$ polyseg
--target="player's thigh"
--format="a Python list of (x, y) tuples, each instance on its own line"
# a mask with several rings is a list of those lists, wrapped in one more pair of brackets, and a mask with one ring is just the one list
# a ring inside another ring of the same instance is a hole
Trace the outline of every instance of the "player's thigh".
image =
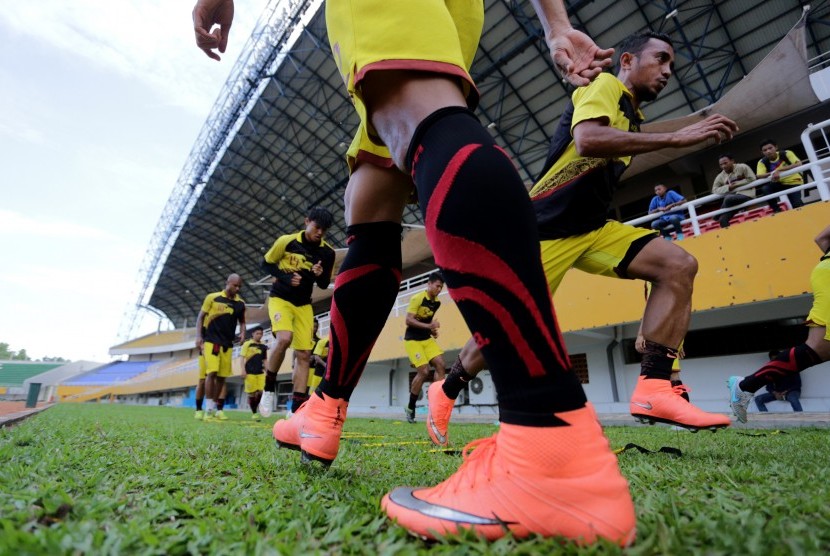
[(210, 342), (205, 342), (203, 348), (203, 354), (205, 365), (205, 375), (216, 373), (219, 371), (221, 363), (221, 347)]
[(204, 354), (200, 354), (198, 358), (199, 380), (204, 380), (206, 377), (206, 363), (205, 359)]
[(310, 351), (313, 347), (313, 310), (310, 304), (299, 306), (293, 306), (292, 310), (293, 314), (293, 335), (291, 348), (298, 351)]
[(440, 347), (437, 342), (434, 338), (430, 338), (423, 342), (423, 349), (426, 359), (426, 361), (430, 362), (437, 357), (442, 356), (444, 352)]
[[(654, 247), (659, 248), (667, 247), (669, 251), (676, 250), (684, 254), (686, 252), (672, 243), (661, 240), (657, 241), (659, 235), (651, 230), (630, 226), (614, 221), (609, 221), (604, 227), (600, 229), (589, 249), (582, 255), (575, 265), (578, 269), (595, 274), (620, 278), (638, 278), (650, 280), (657, 277), (652, 271), (642, 272), (647, 266), (642, 264), (638, 267), (637, 263), (642, 261), (644, 252)], [(660, 260), (659, 256), (654, 260)]]
[(370, 162), (360, 162), (351, 175), (345, 193), (345, 218), (348, 225), (376, 222), (400, 222), (406, 204), (414, 195), (414, 184), (409, 176), (401, 172), (395, 166), (385, 167)]
[(217, 374), (218, 377), (225, 378), (232, 376), (232, 348), (221, 348), (219, 355), (219, 366)]
[(415, 340), (406, 340), (404, 344), (410, 363), (416, 368), (428, 364), (429, 358), (428, 360), (423, 348), (422, 342)]
[(543, 269), (551, 296), (555, 293), (568, 270), (572, 268), (581, 255), (588, 249), (592, 241), (592, 233), (572, 237), (541, 241), (540, 246)]
[(268, 307), (272, 333), (283, 332), (291, 332), (294, 328), (294, 305), (284, 299), (276, 297), (269, 297), (268, 302)]

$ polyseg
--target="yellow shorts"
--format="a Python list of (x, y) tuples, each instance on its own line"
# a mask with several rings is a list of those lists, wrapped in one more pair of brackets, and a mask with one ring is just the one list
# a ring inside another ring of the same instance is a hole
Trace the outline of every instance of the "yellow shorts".
[(625, 269), (645, 243), (636, 241), (642, 238), (657, 238), (658, 234), (652, 230), (630, 226), (616, 221), (608, 221), (603, 227), (582, 235), (558, 239), (541, 241), (542, 261), (551, 296), (555, 293), (566, 272), (572, 268), (577, 268), (589, 273), (626, 279)]
[(310, 350), (314, 347), (313, 334), (313, 311), (310, 304), (299, 306), (277, 297), (268, 297), (268, 308), (271, 324), (272, 334), (281, 331), (289, 331), (293, 333), (291, 347), (295, 350)]
[(244, 389), (246, 393), (253, 393), (259, 391), (263, 391), (265, 384), (265, 374), (264, 372), (261, 374), (247, 374), (247, 375), (244, 381)]
[(825, 327), (825, 334), (824, 339), (830, 341), (830, 328), (827, 323), (830, 323), (830, 259), (821, 260), (812, 271), (810, 279), (814, 299), (812, 307), (807, 318), (806, 325), (815, 327), (818, 326)]
[(416, 340), (404, 340), (405, 348), (411, 363), (416, 369), (428, 364), (434, 358), (443, 354), (443, 352), (438, 345), (434, 337), (429, 339), (420, 341)]
[(216, 373), (218, 377), (230, 377), (232, 374), (232, 349), (228, 348), (224, 349), (219, 346), (217, 352), (214, 354), (214, 344), (209, 342), (204, 342), (203, 353), (205, 364), (205, 373), (208, 374)]
[(478, 93), (468, 72), (476, 52), (483, 27), (484, 13), (482, 0), (420, 0), (416, 2), (390, 2), (386, 0), (326, 0), (326, 22), (332, 54), (358, 114), (361, 122), (347, 155), (350, 168), (354, 168), (358, 161), (365, 161), (389, 168), (392, 164), (390, 154), (369, 124), (360, 89), (361, 81), (368, 72), (378, 70), (407, 70), (436, 73), (457, 77), (471, 109), (478, 104)]
[(199, 380), (204, 380), (206, 377), (206, 362), (203, 354), (200, 353), (198, 358), (199, 376)]

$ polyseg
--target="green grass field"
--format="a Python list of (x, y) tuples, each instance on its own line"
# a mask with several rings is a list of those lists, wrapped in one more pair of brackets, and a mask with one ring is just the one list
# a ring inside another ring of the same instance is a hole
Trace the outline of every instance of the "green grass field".
[[(230, 412), (230, 421), (198, 423), (186, 409), (64, 404), (52, 408), (12, 428), (0, 430), (0, 555), (51, 554), (394, 554), (436, 553), (469, 554), (602, 554), (622, 552), (610, 545), (581, 548), (549, 539), (505, 539), (489, 544), (469, 535), (429, 545), (389, 522), (379, 510), (379, 499), (394, 485), (433, 485), (449, 475), (460, 463), (460, 455), (432, 451), (423, 427), (390, 420), (350, 419), (346, 424), (339, 457), (329, 470), (300, 464), (298, 452), (276, 449), (270, 435), (273, 418), (257, 425), (247, 413)], [(801, 429), (779, 434), (762, 431), (678, 432), (659, 427), (620, 427), (605, 429), (615, 449), (632, 442), (655, 451), (664, 445), (681, 449), (682, 457), (626, 451), (619, 456), (623, 472), (630, 482), (638, 514), (638, 540), (625, 554), (827, 554), (830, 550), (830, 441), (827, 430)], [(494, 432), (494, 425), (456, 424), (452, 430), (453, 445), (460, 448), (468, 441)]]

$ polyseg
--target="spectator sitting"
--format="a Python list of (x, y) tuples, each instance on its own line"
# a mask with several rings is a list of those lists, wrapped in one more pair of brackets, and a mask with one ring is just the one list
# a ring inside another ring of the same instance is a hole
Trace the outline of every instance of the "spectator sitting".
[[(767, 392), (758, 395), (754, 399), (759, 411), (764, 412), (768, 411), (766, 404), (772, 401), (788, 401), (791, 405), (794, 412), (803, 412), (800, 402), (801, 384), (800, 373), (787, 373), (787, 374), (771, 383), (766, 386)], [(780, 353), (776, 350), (769, 352), (771, 361)]]
[[(770, 177), (771, 181), (761, 187), (761, 194), (766, 195), (784, 190), (794, 186), (804, 184), (802, 173), (796, 173), (783, 177), (779, 176), (781, 172), (791, 167), (803, 164), (800, 160), (792, 151), (786, 150), (779, 152), (777, 144), (771, 139), (766, 139), (761, 144), (761, 150), (764, 155), (758, 162), (756, 170), (758, 178)], [(787, 194), (792, 209), (803, 206), (800, 191)], [(780, 212), (777, 197), (767, 201), (774, 213)]]
[(681, 210), (670, 211), (671, 209), (686, 202), (685, 198), (674, 191), (668, 190), (665, 185), (659, 184), (654, 187), (655, 195), (651, 201), (649, 207), (649, 214), (656, 213), (663, 213), (660, 217), (651, 222), (651, 228), (659, 230), (664, 239), (671, 240), (671, 233), (673, 229), (676, 233), (677, 239), (681, 241), (684, 237), (682, 230), (681, 221), (683, 220), (685, 211)]
[[(723, 195), (723, 202), (721, 208), (725, 209), (745, 203), (755, 197), (755, 188), (744, 189), (739, 193), (734, 193), (733, 190), (746, 184), (756, 180), (756, 175), (748, 165), (741, 163), (736, 164), (732, 154), (723, 154), (718, 159), (719, 165), (722, 170), (715, 178), (712, 191), (714, 194)], [(739, 211), (734, 211), (720, 214), (719, 223), (722, 228), (727, 228), (731, 218)]]

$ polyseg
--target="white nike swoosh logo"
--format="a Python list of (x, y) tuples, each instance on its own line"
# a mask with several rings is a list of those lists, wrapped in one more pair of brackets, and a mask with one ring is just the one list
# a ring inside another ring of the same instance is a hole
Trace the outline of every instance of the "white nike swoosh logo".
[(320, 436), (307, 433), (303, 432), (300, 432), (299, 437), (302, 438), (321, 438)]
[(433, 432), (441, 444), (446, 444), (447, 440), (447, 438), (439, 432), (431, 417), (431, 415), (429, 421), (430, 428)]
[(649, 402), (646, 403), (632, 402), (633, 404), (644, 408), (644, 409), (651, 410), (653, 407), (651, 403)]

